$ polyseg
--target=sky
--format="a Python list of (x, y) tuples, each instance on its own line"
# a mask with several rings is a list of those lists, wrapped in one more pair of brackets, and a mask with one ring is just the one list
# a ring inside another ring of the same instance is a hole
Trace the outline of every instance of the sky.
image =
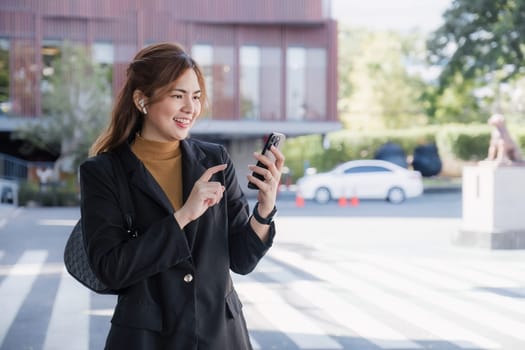
[(332, 0), (332, 16), (341, 23), (346, 23), (351, 25), (373, 29), (385, 29), (392, 30), (409, 31), (416, 28), (425, 32), (429, 32), (437, 29), (442, 22), (442, 14), (451, 4), (453, 0)]

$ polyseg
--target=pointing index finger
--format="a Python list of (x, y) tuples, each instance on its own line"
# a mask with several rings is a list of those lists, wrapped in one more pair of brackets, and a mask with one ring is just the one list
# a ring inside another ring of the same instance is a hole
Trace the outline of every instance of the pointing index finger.
[(200, 179), (201, 181), (208, 182), (215, 173), (222, 171), (227, 168), (227, 164), (221, 164), (209, 168), (204, 172)]

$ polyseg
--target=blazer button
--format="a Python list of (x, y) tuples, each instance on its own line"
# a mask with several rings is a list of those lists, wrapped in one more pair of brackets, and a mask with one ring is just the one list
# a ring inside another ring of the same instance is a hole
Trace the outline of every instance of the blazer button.
[(190, 274), (186, 274), (183, 278), (186, 283), (190, 283), (193, 279), (193, 276)]

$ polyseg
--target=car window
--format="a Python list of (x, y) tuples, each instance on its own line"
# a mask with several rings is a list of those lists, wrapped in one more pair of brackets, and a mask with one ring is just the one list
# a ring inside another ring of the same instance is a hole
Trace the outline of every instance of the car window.
[(384, 167), (378, 166), (358, 166), (346, 169), (345, 169), (344, 173), (347, 174), (368, 173), (389, 172), (391, 172), (391, 170)]

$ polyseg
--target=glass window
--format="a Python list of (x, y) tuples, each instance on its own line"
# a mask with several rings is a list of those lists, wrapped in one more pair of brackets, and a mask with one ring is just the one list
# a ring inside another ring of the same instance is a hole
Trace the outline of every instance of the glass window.
[(358, 167), (353, 167), (345, 170), (344, 173), (347, 174), (367, 173), (380, 172), (390, 172), (390, 170), (386, 168), (378, 166), (356, 166)]
[(282, 119), (281, 113), (282, 87), (282, 76), (281, 49), (276, 47), (261, 47), (261, 89), (261, 93), (260, 97), (261, 103), (260, 107), (261, 119), (270, 120), (275, 120)]
[(326, 50), (321, 48), (313, 48), (289, 47), (287, 51), (287, 120), (317, 120), (322, 119), (326, 113), (326, 98), (327, 92), (326, 73), (327, 63)]
[(0, 38), (0, 115), (4, 114), (8, 114), (11, 110), (10, 96), (9, 92), (10, 86), (9, 55), (9, 40)]
[(34, 116), (39, 114), (36, 96), (38, 87), (37, 82), (41, 73), (35, 62), (35, 50), (33, 40), (15, 39), (11, 39), (9, 47), (10, 51), (11, 74), (10, 89), (10, 106), (12, 114), (24, 116)]
[(115, 60), (114, 45), (108, 42), (95, 42), (92, 47), (92, 52), (93, 60), (97, 63), (104, 65), (113, 65)]
[(241, 117), (247, 119), (258, 119), (271, 120), (280, 119), (281, 93), (281, 50), (276, 47), (243, 46), (240, 50), (240, 73)]
[(260, 119), (260, 86), (261, 64), (260, 60), (261, 56), (260, 48), (255, 46), (243, 46), (240, 50), (240, 63), (241, 67), (240, 74), (241, 104), (240, 109), (241, 117), (245, 119)]
[[(42, 81), (49, 80), (52, 75), (54, 75), (54, 62), (61, 57), (63, 42), (60, 41), (44, 40), (42, 47), (42, 62), (43, 66), (42, 73)], [(93, 44), (91, 52), (93, 61), (104, 67), (112, 67), (115, 61), (114, 45), (112, 43), (102, 42), (97, 42)], [(43, 87), (44, 91), (46, 88), (44, 85)], [(112, 81), (112, 78), (107, 81)]]
[[(93, 63), (101, 69), (96, 71), (96, 81), (100, 83), (100, 77), (104, 76), (108, 84), (103, 88), (108, 90), (108, 95), (111, 96), (111, 90), (113, 78), (113, 67), (115, 60), (115, 54), (114, 45), (109, 42), (95, 42), (89, 51), (83, 46), (77, 43), (69, 43), (65, 41), (51, 40), (43, 40), (41, 49), (42, 61), (42, 70), (41, 74), (40, 87), (42, 95), (42, 113), (45, 115), (51, 112), (50, 107), (53, 102), (47, 98), (54, 94), (57, 83), (62, 84), (63, 79), (68, 79), (68, 82), (75, 83), (74, 77), (67, 76), (65, 72), (57, 72), (55, 70), (64, 68), (64, 62), (59, 62), (64, 56), (81, 54), (84, 59), (80, 62), (84, 65)], [(61, 76), (56, 75), (61, 73)]]
[(200, 118), (210, 118), (212, 113), (213, 99), (213, 73), (212, 75), (213, 67), (213, 49), (211, 45), (204, 45), (200, 44), (192, 46), (192, 56), (198, 64), (203, 72), (206, 86), (206, 90), (208, 97), (208, 105), (203, 108)]
[(62, 48), (62, 44), (60, 41), (44, 40), (43, 39), (41, 52), (42, 56), (42, 66), (41, 87), (41, 91), (44, 93), (52, 91), (52, 83), (51, 85), (52, 78), (55, 73), (55, 62), (60, 59), (61, 55)]
[(287, 86), (286, 98), (287, 106), (287, 120), (299, 120), (304, 119), (304, 106), (306, 103), (306, 81), (305, 77), (306, 67), (306, 52), (305, 48), (291, 47), (287, 51)]
[(94, 61), (99, 64), (103, 68), (106, 75), (110, 87), (112, 86), (113, 76), (113, 68), (115, 61), (115, 50), (113, 44), (109, 42), (95, 42), (92, 47), (92, 57)]
[(312, 119), (316, 120), (321, 119), (326, 115), (327, 75), (326, 76), (327, 64), (326, 50), (318, 48), (309, 48), (307, 52), (306, 81), (306, 102), (303, 107), (304, 109), (305, 119)]
[(214, 46), (203, 44), (199, 44), (192, 47), (192, 55), (203, 71), (205, 76), (206, 84), (209, 100), (209, 106), (203, 112), (202, 117), (206, 117), (216, 119), (234, 119), (234, 51), (232, 46)]
[(234, 109), (236, 97), (234, 93), (234, 74), (235, 56), (233, 46), (215, 46), (213, 54), (213, 89), (214, 93), (213, 110), (213, 119), (235, 119), (235, 109)]

